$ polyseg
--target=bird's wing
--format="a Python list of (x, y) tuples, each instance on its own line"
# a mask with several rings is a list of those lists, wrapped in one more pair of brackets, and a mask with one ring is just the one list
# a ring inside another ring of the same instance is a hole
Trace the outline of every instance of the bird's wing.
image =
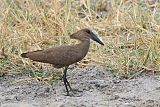
[(49, 63), (50, 62), (53, 64), (65, 65), (69, 65), (74, 63), (77, 62), (82, 59), (81, 56), (82, 56), (79, 51), (81, 50), (77, 50), (75, 47), (71, 46), (67, 46), (63, 47), (59, 47), (48, 49), (42, 52), (47, 53), (48, 53), (50, 54), (46, 57), (50, 58), (49, 61), (50, 59)]
[(40, 50), (27, 53), (27, 57), (32, 60), (35, 61), (46, 63), (48, 63), (52, 64), (56, 66), (66, 66), (74, 63), (82, 59), (80, 54), (74, 47), (70, 46), (66, 46), (64, 47), (57, 47), (51, 48), (44, 50)]

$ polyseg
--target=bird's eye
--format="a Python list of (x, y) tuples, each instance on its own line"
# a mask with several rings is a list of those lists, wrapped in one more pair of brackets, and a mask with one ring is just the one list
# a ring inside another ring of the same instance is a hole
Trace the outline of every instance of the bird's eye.
[(90, 34), (90, 30), (85, 31)]

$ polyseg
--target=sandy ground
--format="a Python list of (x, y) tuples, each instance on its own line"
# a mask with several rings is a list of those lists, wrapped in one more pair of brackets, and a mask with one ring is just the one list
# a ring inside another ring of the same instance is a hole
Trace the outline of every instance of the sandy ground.
[(101, 66), (91, 67), (81, 69), (77, 68), (68, 71), (68, 78), (73, 88), (80, 90), (71, 97), (69, 96), (65, 96), (65, 88), (62, 81), (60, 80), (55, 84), (52, 87), (44, 83), (39, 81), (33, 80), (31, 82), (27, 81), (22, 81), (20, 80), (31, 79), (27, 76), (21, 76), (11, 75), (0, 77), (0, 107), (160, 107), (160, 75), (145, 75), (137, 77), (131, 80), (121, 79), (112, 75), (111, 71)]

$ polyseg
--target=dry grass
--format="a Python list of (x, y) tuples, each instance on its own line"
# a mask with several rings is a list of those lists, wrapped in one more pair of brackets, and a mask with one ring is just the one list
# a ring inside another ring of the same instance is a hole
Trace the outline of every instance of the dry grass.
[[(142, 69), (153, 71), (159, 71), (160, 63), (160, 24), (159, 26), (160, 18), (159, 12), (160, 10), (160, 3), (156, 0), (92, 0), (80, 0), (82, 1), (74, 0), (29, 0), (1, 0), (0, 3), (1, 12), (0, 15), (0, 48), (1, 56), (0, 71), (19, 71), (21, 72), (25, 70), (27, 71), (31, 71), (34, 76), (46, 77), (49, 74), (36, 72), (41, 70), (39, 69), (50, 69), (49, 71), (54, 70), (48, 65), (39, 63), (35, 65), (33, 62), (21, 58), (20, 55), (22, 52), (31, 51), (44, 48), (66, 44), (70, 44), (69, 35), (74, 32), (82, 28), (88, 28), (93, 29), (101, 37), (105, 44), (105, 47), (100, 46), (93, 42), (89, 53), (85, 59), (79, 65), (91, 65), (101, 64), (109, 67), (115, 71), (119, 75), (123, 75), (128, 77), (132, 77), (136, 72), (142, 72)], [(27, 68), (30, 70), (25, 69)]]

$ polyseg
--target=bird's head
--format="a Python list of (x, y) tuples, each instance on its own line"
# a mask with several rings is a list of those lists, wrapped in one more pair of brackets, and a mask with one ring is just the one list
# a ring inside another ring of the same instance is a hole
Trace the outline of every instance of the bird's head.
[(104, 45), (104, 43), (99, 39), (97, 35), (93, 33), (90, 29), (82, 29), (76, 32), (69, 36), (73, 39), (77, 39), (81, 41), (85, 41), (91, 39), (102, 45)]

